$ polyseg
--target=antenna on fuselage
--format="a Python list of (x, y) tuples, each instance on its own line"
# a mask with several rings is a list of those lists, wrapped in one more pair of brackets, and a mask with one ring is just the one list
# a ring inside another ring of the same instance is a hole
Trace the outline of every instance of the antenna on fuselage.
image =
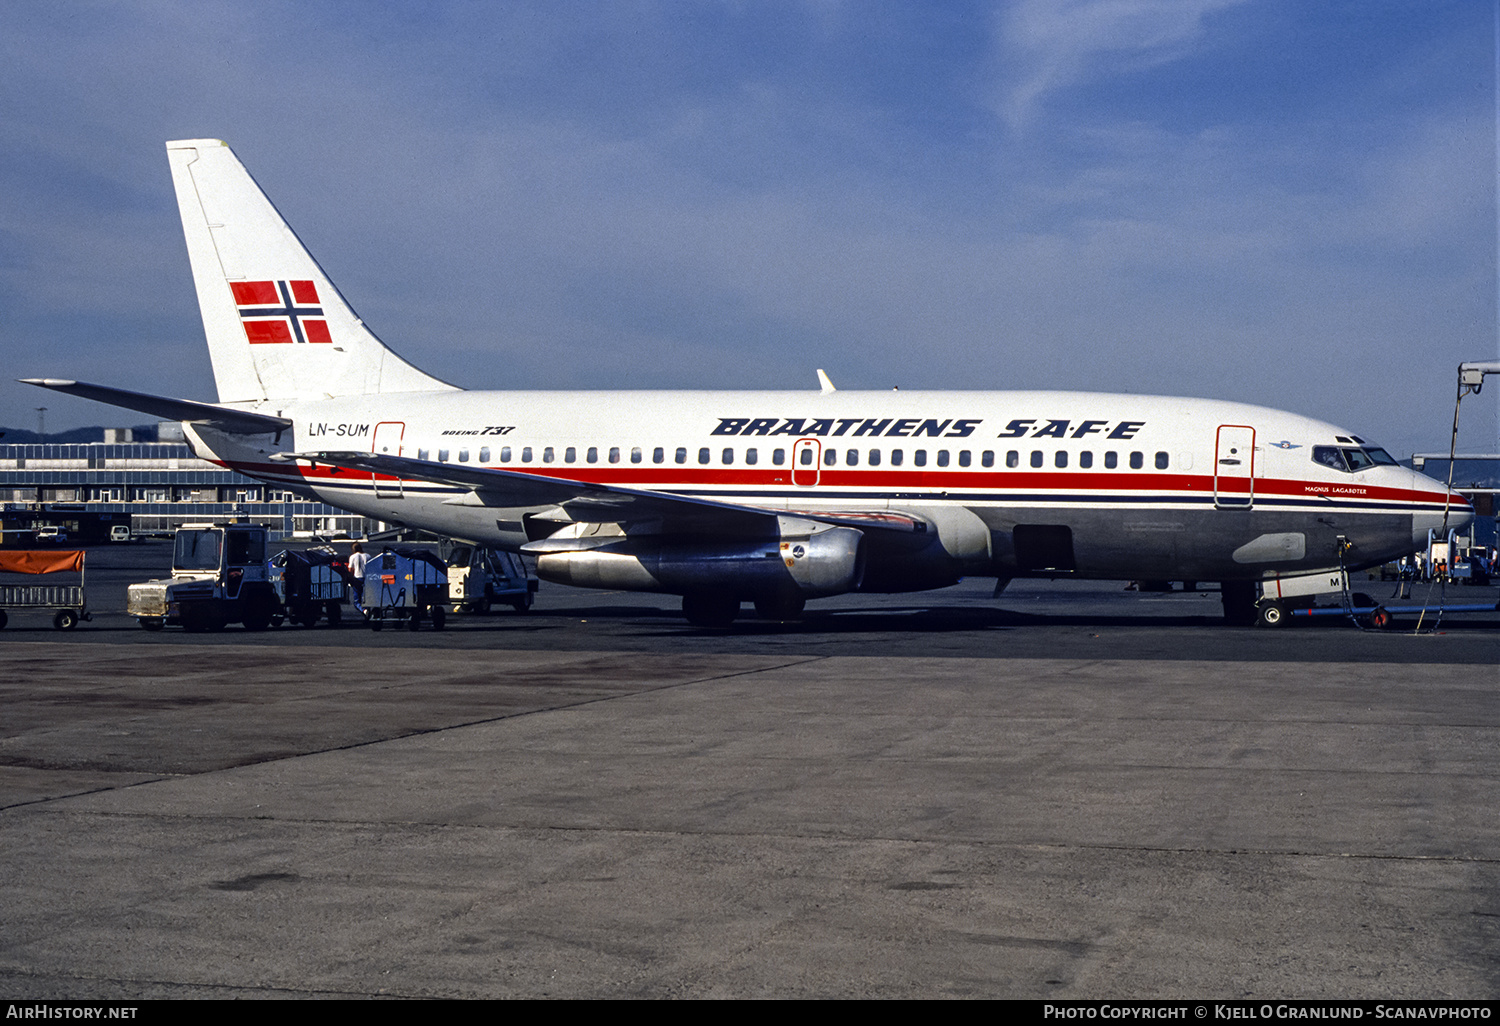
[(818, 369), (817, 374), (820, 385), (820, 390), (822, 394), (828, 394), (837, 390), (826, 373), (823, 369)]

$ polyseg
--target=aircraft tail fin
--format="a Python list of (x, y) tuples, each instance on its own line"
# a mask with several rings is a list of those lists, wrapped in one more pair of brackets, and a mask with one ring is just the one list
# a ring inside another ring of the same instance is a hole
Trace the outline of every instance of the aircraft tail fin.
[(228, 146), (217, 140), (183, 140), (166, 144), (220, 402), (313, 398), (372, 393), (444, 390), (454, 388), (405, 362), (367, 329)]

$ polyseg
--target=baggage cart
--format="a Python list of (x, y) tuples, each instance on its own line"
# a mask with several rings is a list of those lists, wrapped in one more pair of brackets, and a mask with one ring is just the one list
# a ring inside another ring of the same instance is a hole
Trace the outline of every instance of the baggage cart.
[[(8, 610), (54, 610), (53, 625), (57, 630), (71, 630), (81, 620), (92, 620), (87, 608), (85, 585), (85, 553), (80, 550), (20, 550), (16, 551), (0, 551), (0, 629), (8, 623)], [(47, 583), (19, 582), (18, 575), (33, 577), (43, 575), (77, 573), (76, 584), (66, 578), (64, 583)]]
[(448, 567), (437, 555), (427, 550), (410, 547), (389, 547), (370, 558), (366, 565), (361, 606), (372, 630), (380, 630), (387, 623), (405, 623), (409, 630), (418, 630), (424, 619), (430, 619), (434, 629), (441, 630), (445, 625), (448, 596)]
[(315, 626), (324, 615), (330, 628), (338, 626), (342, 620), (342, 608), (355, 591), (354, 582), (341, 558), (332, 548), (321, 547), (305, 550), (285, 550), (272, 557), (270, 574), (272, 585), (285, 615), (291, 622), (310, 627)]

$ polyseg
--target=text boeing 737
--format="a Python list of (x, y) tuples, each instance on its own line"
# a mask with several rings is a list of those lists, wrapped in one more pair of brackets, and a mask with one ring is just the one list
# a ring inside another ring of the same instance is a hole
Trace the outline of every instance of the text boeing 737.
[(534, 555), (540, 578), (569, 585), (676, 593), (695, 624), (728, 624), (745, 600), (769, 617), (796, 616), (806, 599), (857, 591), (897, 592), (943, 587), (969, 575), (1218, 581), (1231, 620), (1253, 619), (1257, 583), (1374, 565), (1414, 551), (1437, 526), (1463, 527), (1473, 515), (1467, 502), (1348, 430), (1290, 413), (1224, 401), (1068, 392), (853, 392), (824, 388), (805, 392), (507, 392), (459, 390), (412, 367), (367, 330), (228, 147), (211, 139), (166, 144), (219, 395), (212, 405), (48, 378), (29, 382), (182, 422), (191, 446), (206, 459), (369, 517)]

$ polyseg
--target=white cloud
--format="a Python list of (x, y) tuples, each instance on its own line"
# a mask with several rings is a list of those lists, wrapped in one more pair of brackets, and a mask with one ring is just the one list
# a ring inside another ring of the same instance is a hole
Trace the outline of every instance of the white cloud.
[(1023, 127), (1046, 95), (1079, 82), (1129, 68), (1165, 63), (1191, 50), (1205, 35), (1205, 20), (1213, 13), (1241, 4), (1247, 0), (1024, 0), (1006, 7), (997, 15), (998, 53), (996, 112), (1014, 128)]

